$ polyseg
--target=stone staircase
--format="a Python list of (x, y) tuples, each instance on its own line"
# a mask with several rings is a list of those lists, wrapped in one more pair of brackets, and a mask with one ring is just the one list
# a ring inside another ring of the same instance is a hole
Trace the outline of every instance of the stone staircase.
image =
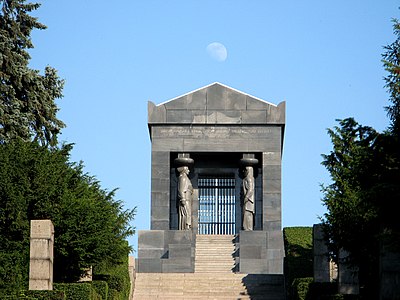
[(163, 299), (167, 300), (172, 299), (185, 299), (189, 300), (196, 299), (223, 299), (230, 300), (234, 299), (271, 300), (284, 300), (283, 275), (261, 275), (239, 274), (229, 273), (225, 274), (221, 273), (138, 273), (136, 278), (135, 289), (133, 299), (138, 300)]
[(234, 235), (197, 235), (196, 240), (195, 265), (195, 273), (230, 273), (234, 270), (235, 266), (235, 261), (233, 256), (235, 249), (235, 244), (233, 243)]
[(133, 299), (138, 300), (163, 299), (185, 299), (189, 300), (196, 299), (225, 299), (284, 300), (284, 288), (283, 275), (236, 274), (233, 271), (235, 267), (234, 253), (235, 247), (233, 241), (235, 236), (229, 235), (197, 235), (196, 240), (195, 265), (195, 273), (137, 273), (136, 278)]

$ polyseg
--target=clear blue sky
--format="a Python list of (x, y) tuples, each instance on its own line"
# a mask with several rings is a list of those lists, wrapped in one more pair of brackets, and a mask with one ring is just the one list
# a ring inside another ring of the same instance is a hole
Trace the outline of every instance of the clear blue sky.
[[(331, 151), (331, 142), (325, 130), (336, 125), (335, 119), (353, 117), (361, 123), (383, 131), (389, 123), (383, 107), (388, 104), (383, 78), (385, 74), (381, 61), (383, 47), (394, 40), (391, 19), (399, 16), (399, 2), (394, 0), (280, 1), (254, 0), (187, 0), (183, 1), (153, 0), (122, 0), (118, 1), (88, 0), (46, 0), (34, 14), (49, 29), (33, 32), (32, 67), (41, 70), (47, 65), (55, 67), (66, 81), (63, 99), (58, 102), (60, 109), (59, 116), (67, 125), (59, 140), (75, 144), (72, 161), (84, 161), (86, 171), (98, 178), (105, 189), (119, 188), (117, 198), (123, 200), (127, 208), (137, 206), (138, 212), (134, 225), (139, 230), (150, 228), (150, 155), (151, 147), (147, 126), (147, 100), (157, 104), (217, 81), (275, 104), (285, 100), (287, 108), (283, 161), (283, 195), (282, 208), (283, 226), (312, 226), (325, 211), (321, 203), (320, 183), (329, 183), (329, 174), (321, 165), (321, 154)], [(227, 58), (223, 61), (217, 60), (205, 50), (212, 41), (222, 43), (227, 48)], [(137, 236), (131, 238), (130, 243), (137, 249)]]

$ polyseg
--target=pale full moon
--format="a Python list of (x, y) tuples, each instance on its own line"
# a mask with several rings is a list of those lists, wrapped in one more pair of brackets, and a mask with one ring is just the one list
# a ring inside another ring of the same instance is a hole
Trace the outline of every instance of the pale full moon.
[(206, 48), (206, 50), (210, 57), (215, 60), (221, 62), (225, 61), (227, 57), (227, 51), (226, 47), (222, 44), (218, 42), (212, 42), (214, 43), (210, 43)]

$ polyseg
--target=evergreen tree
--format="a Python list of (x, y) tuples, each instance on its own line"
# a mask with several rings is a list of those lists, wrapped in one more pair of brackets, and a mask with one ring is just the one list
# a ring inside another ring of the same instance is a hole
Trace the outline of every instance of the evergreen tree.
[(28, 13), (38, 8), (39, 4), (28, 3), (24, 0), (0, 0), (0, 128), (0, 143), (4, 143), (19, 137), (26, 141), (34, 139), (45, 145), (55, 146), (57, 142), (57, 135), (65, 125), (56, 116), (58, 109), (54, 101), (62, 97), (63, 81), (57, 75), (56, 70), (47, 66), (43, 75), (38, 71), (28, 67), (30, 56), (28, 52), (33, 46), (30, 35), (33, 29), (43, 29), (47, 28)]
[(130, 224), (135, 214), (135, 209), (124, 210), (121, 201), (115, 200), (115, 190), (110, 192), (102, 189), (98, 181), (94, 177), (84, 173), (82, 164), (78, 164), (69, 162), (69, 153), (72, 149), (72, 145), (64, 145), (61, 149), (43, 147), (36, 142), (13, 141), (0, 146), (0, 290), (12, 290), (27, 288), (29, 264), (29, 240), (30, 220), (41, 219), (51, 219), (55, 227), (54, 260), (54, 281), (59, 282), (72, 282), (79, 279), (85, 269), (91, 266), (95, 269), (100, 266), (119, 264), (122, 258), (126, 259), (131, 250), (126, 240), (134, 231)]
[(386, 52), (382, 55), (384, 67), (388, 74), (385, 78), (386, 86), (390, 96), (389, 97), (390, 105), (386, 107), (389, 117), (391, 121), (391, 131), (399, 137), (400, 133), (400, 24), (398, 20), (394, 18), (393, 23), (393, 31), (396, 36), (396, 40), (391, 44), (385, 47)]
[(379, 258), (383, 246), (391, 251), (400, 253), (400, 225), (395, 208), (400, 197), (400, 154), (399, 135), (400, 59), (400, 24), (394, 19), (394, 31), (397, 36), (396, 42), (384, 48), (386, 52), (383, 56), (384, 67), (390, 73), (385, 79), (387, 88), (389, 92), (391, 105), (386, 108), (391, 122), (389, 129), (381, 134), (370, 127), (361, 125), (351, 118), (339, 121), (339, 126), (328, 130), (334, 149), (327, 155), (323, 155), (324, 159), (322, 163), (330, 173), (332, 181), (330, 185), (322, 187), (323, 195), (323, 202), (328, 211), (324, 216), (323, 223), (332, 255), (335, 259), (340, 248), (349, 252), (349, 263), (359, 268), (359, 279), (362, 297), (369, 299), (379, 299)]

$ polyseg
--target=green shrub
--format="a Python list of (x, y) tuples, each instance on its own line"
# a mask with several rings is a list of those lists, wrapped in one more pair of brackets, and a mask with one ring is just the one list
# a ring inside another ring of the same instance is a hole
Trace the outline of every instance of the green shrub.
[(0, 299), (5, 300), (66, 300), (65, 292), (63, 291), (47, 290), (28, 290), (26, 291), (16, 292), (10, 295), (4, 295), (0, 296)]
[(128, 300), (129, 296), (130, 288), (130, 280), (128, 268), (128, 256), (124, 256), (119, 264), (98, 266), (98, 267), (94, 269), (93, 279), (96, 280), (106, 281), (108, 285), (108, 300)]
[(96, 281), (92, 281), (92, 285), (95, 291), (100, 295), (102, 300), (107, 300), (108, 298), (108, 293), (109, 287), (108, 289), (108, 284), (106, 281), (94, 280)]
[(285, 270), (285, 280), (287, 283), (287, 299), (297, 299), (294, 297), (293, 284), (295, 279), (300, 278), (313, 277), (313, 254), (312, 227), (287, 227), (283, 229), (285, 252), (284, 266)]
[(313, 277), (307, 277), (305, 278), (297, 278), (293, 280), (292, 287), (292, 291), (293, 291), (292, 295), (292, 299), (295, 300), (305, 300), (310, 298), (308, 297), (309, 293), (310, 286), (313, 282)]
[(65, 291), (66, 297), (67, 300), (91, 300), (95, 299), (93, 293), (94, 295), (94, 291), (91, 284), (87, 283), (55, 283), (54, 285), (54, 289), (57, 290), (61, 291)]
[(121, 298), (120, 294), (117, 290), (113, 289), (109, 289), (108, 294), (108, 300), (121, 300), (124, 298)]
[(32, 290), (30, 290), (25, 292), (25, 294), (28, 296), (34, 297), (35, 299), (42, 300), (65, 300), (66, 298), (65, 292), (64, 291), (48, 290), (40, 290), (36, 291)]

